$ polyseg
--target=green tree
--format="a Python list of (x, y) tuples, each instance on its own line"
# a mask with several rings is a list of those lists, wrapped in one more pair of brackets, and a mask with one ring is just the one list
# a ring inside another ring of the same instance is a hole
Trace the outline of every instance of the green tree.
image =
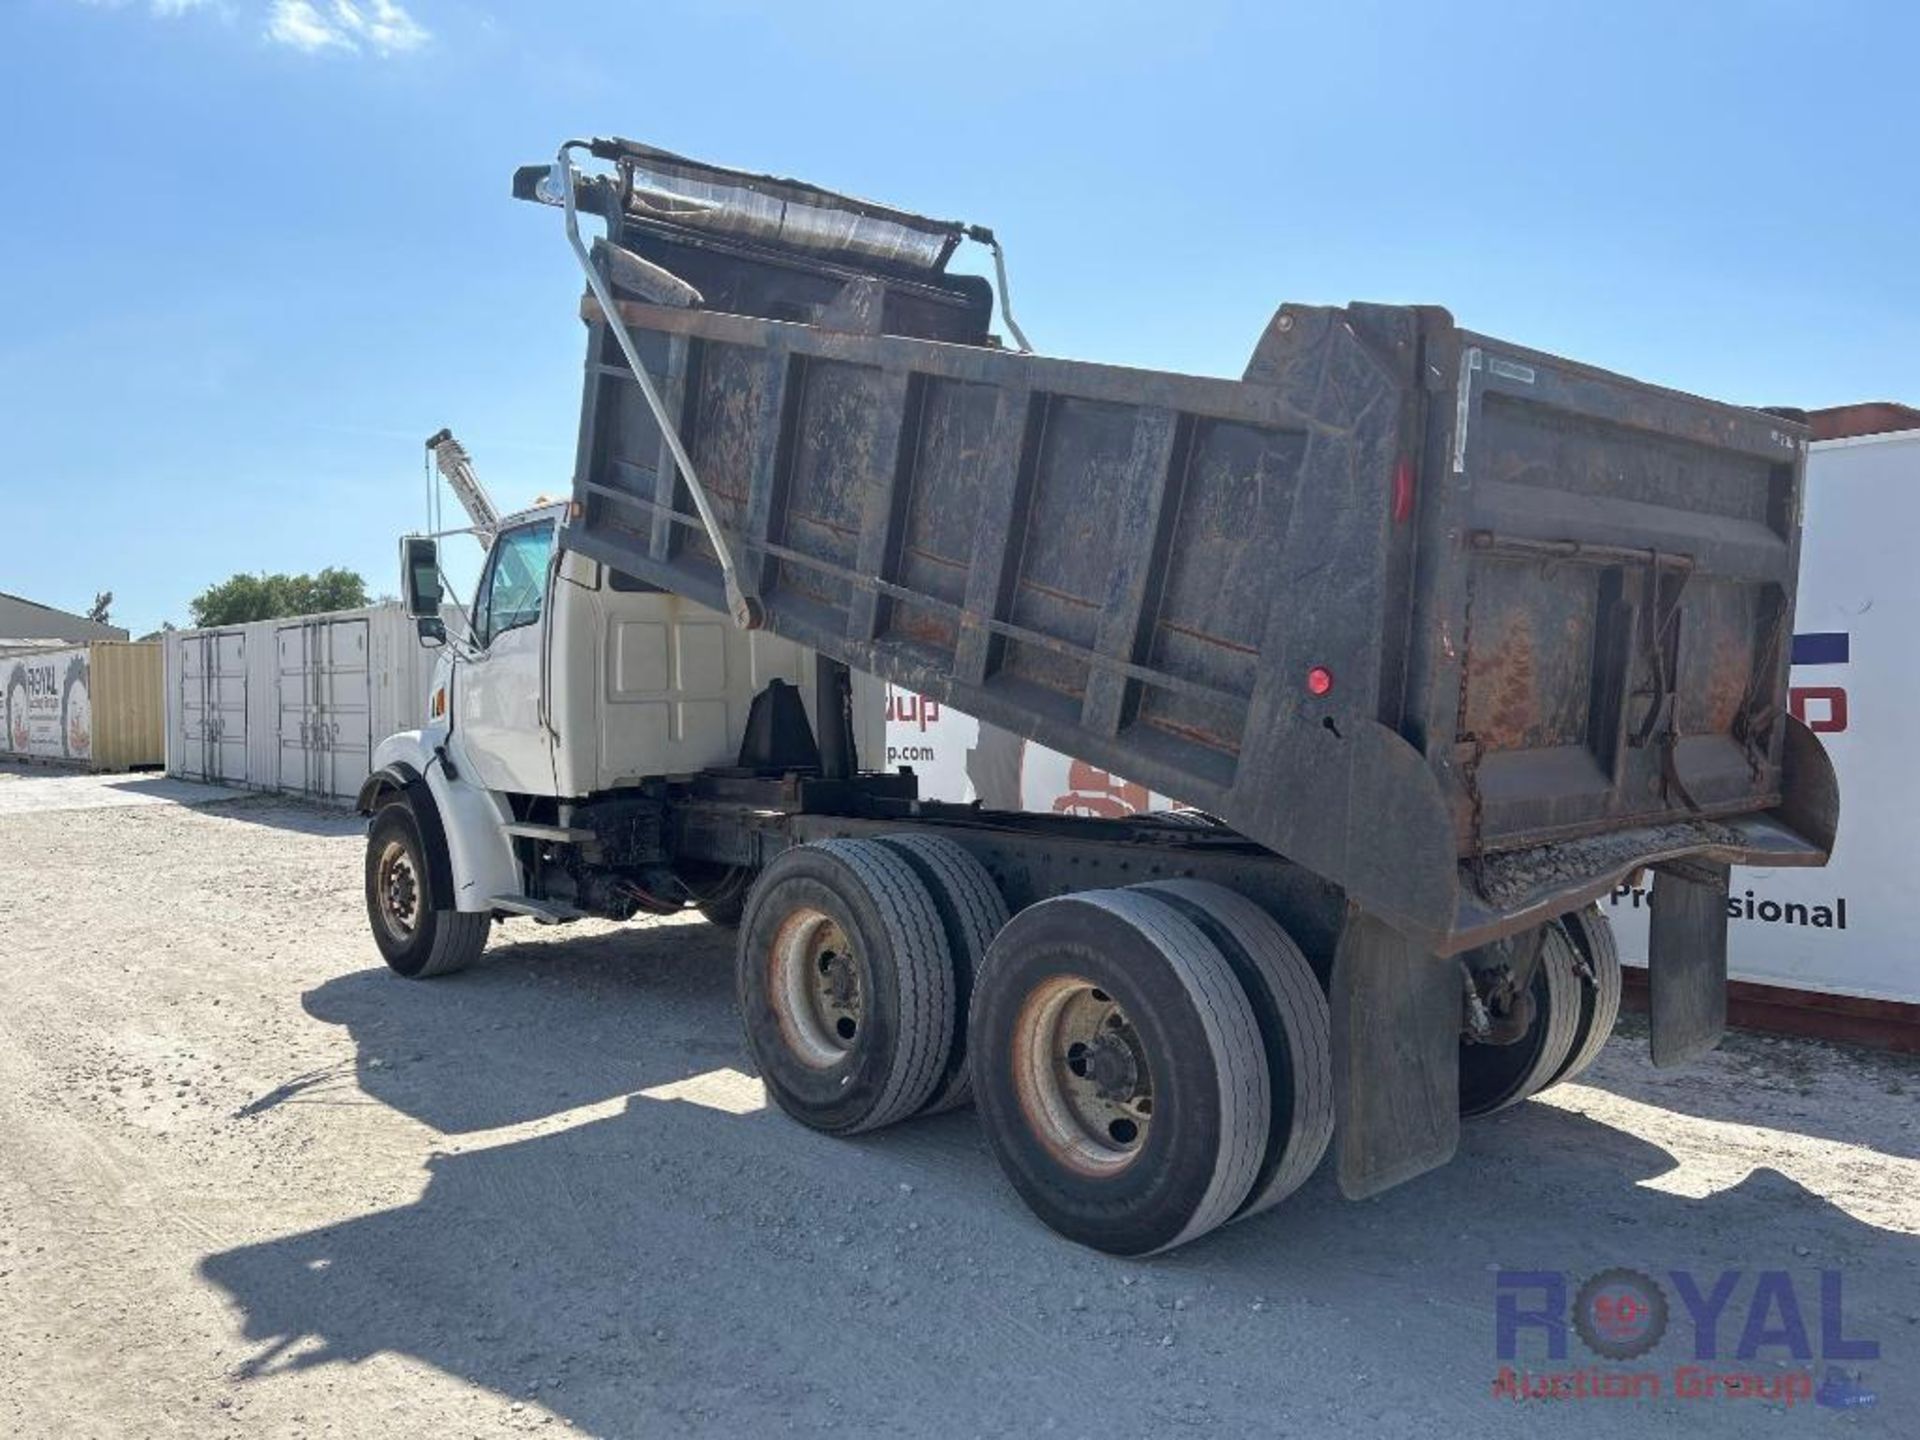
[(210, 627), (363, 607), (369, 603), (366, 583), (358, 573), (338, 567), (329, 567), (311, 575), (237, 573), (225, 581), (211, 586), (188, 603), (193, 626)]

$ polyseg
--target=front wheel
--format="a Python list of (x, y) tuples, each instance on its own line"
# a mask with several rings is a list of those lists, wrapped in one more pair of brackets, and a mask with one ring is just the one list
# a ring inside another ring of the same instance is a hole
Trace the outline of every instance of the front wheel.
[(488, 914), (453, 911), (435, 892), (427, 850), (417, 819), (407, 801), (393, 801), (378, 811), (370, 827), (365, 866), (366, 901), (375, 943), (391, 969), (410, 980), (431, 978), (459, 971), (477, 959), (487, 940), (491, 918)]

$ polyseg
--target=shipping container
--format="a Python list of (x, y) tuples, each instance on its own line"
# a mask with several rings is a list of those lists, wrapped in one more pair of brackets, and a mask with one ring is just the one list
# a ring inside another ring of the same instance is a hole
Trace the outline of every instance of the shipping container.
[(161, 646), (152, 642), (97, 641), (58, 649), (35, 647), (0, 653), (0, 705), (4, 705), (4, 734), (0, 734), (0, 757), (63, 763), (102, 772), (160, 766), (165, 756)]
[(419, 725), (431, 666), (411, 621), (397, 604), (356, 610), (252, 622), (240, 626), (173, 632), (166, 641), (167, 769), (182, 778), (302, 795), (322, 801), (350, 801), (369, 772), (373, 744), (378, 737)]

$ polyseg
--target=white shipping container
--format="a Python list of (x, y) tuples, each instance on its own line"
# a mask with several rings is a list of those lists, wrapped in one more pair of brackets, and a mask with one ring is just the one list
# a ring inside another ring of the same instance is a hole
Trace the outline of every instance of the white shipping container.
[(417, 727), (423, 719), (435, 652), (420, 644), (413, 621), (397, 603), (343, 612), (261, 621), (221, 629), (177, 631), (166, 636), (167, 770), (175, 776), (350, 803), (369, 772), (373, 748), (386, 734)]

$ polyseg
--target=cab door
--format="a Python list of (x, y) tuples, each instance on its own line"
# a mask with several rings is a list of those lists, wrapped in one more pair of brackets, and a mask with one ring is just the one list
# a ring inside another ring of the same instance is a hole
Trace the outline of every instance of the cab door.
[(457, 739), (482, 783), (491, 790), (546, 795), (556, 793), (552, 749), (543, 706), (544, 615), (554, 551), (554, 521), (545, 519), (502, 531), (496, 539), (480, 580), (473, 613), (475, 656), (459, 665), (454, 684)]

